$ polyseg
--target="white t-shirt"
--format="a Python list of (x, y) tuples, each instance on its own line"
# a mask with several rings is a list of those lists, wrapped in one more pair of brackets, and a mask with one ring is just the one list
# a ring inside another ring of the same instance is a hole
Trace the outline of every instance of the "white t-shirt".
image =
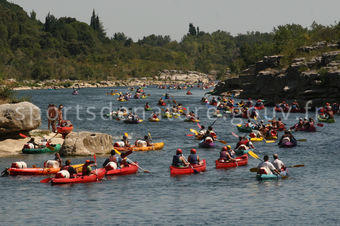
[(281, 171), (282, 167), (284, 167), (284, 164), (281, 160), (277, 159), (272, 162), (272, 163), (275, 168), (280, 171)]
[(275, 168), (271, 162), (267, 161), (265, 162), (263, 162), (258, 165), (258, 169), (263, 168), (266, 172), (268, 174), (272, 174), (272, 170), (275, 170)]

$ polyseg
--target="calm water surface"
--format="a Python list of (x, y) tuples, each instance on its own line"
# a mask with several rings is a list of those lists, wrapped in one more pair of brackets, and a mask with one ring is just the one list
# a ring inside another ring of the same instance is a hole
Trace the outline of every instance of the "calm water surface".
[[(250, 158), (248, 166), (227, 170), (216, 170), (214, 163), (222, 144), (213, 150), (205, 149), (198, 149), (199, 157), (207, 159), (207, 171), (199, 175), (176, 177), (169, 177), (169, 166), (176, 148), (182, 148), (187, 156), (191, 147), (198, 148), (198, 142), (186, 136), (190, 128), (198, 129), (196, 125), (178, 120), (169, 121), (163, 120), (159, 123), (151, 123), (147, 121), (138, 125), (127, 125), (114, 120), (108, 121), (100, 118), (102, 108), (111, 104), (116, 108), (122, 105), (129, 107), (143, 106), (147, 100), (153, 107), (166, 91), (153, 88), (144, 89), (152, 96), (145, 100), (132, 100), (126, 103), (118, 103), (113, 97), (105, 95), (111, 89), (81, 89), (79, 96), (72, 96), (70, 89), (54, 90), (23, 91), (19, 94), (32, 96), (32, 102), (44, 110), (49, 103), (62, 104), (66, 107), (73, 106), (73, 112), (67, 115), (74, 125), (76, 131), (87, 130), (108, 133), (118, 140), (125, 131), (134, 139), (144, 136), (149, 130), (155, 141), (164, 141), (166, 144), (164, 150), (141, 153), (133, 153), (130, 158), (139, 162), (142, 167), (151, 171), (151, 174), (140, 173), (136, 175), (109, 178), (99, 183), (54, 186), (38, 183), (43, 177), (8, 177), (0, 178), (0, 192), (1, 196), (0, 207), (0, 225), (43, 224), (59, 225), (64, 224), (110, 224), (151, 225), (155, 224), (168, 225), (203, 225), (207, 224), (252, 225), (266, 224), (285, 225), (340, 225), (340, 214), (339, 134), (340, 120), (337, 116), (337, 123), (318, 127), (318, 132), (309, 134), (305, 133), (295, 133), (296, 139), (307, 138), (307, 142), (300, 142), (297, 148), (289, 149), (279, 149), (276, 144), (255, 143), (259, 155), (278, 153), (281, 159), (288, 165), (305, 164), (304, 168), (291, 168), (289, 179), (276, 181), (258, 182), (249, 169), (258, 165), (258, 160)], [(184, 91), (168, 91), (177, 101), (187, 107), (202, 107), (200, 113), (201, 125), (208, 125), (213, 122), (208, 120), (205, 112), (208, 107), (198, 104), (205, 91), (193, 89), (193, 96), (186, 96)], [(53, 155), (45, 154), (43, 155), (22, 155), (0, 159), (0, 170), (8, 167), (12, 161), (23, 160), (30, 165), (34, 164), (41, 165), (46, 159), (53, 159)], [(220, 119), (213, 125), (220, 138), (235, 146), (237, 139), (230, 134), (237, 129), (230, 122)], [(83, 119), (91, 117), (85, 110), (89, 109), (96, 114), (98, 120), (76, 120), (75, 106), (77, 103), (84, 109), (80, 111)], [(292, 114), (285, 123), (292, 125), (300, 114)], [(72, 158), (72, 163), (83, 163), (84, 157)], [(46, 117), (44, 113), (42, 128), (47, 128)], [(104, 161), (105, 156), (96, 158), (100, 165)]]

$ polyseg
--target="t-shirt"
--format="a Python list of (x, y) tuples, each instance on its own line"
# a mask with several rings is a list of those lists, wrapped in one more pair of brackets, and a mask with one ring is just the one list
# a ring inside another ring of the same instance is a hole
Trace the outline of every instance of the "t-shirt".
[(277, 159), (272, 162), (272, 163), (275, 168), (280, 171), (281, 171), (282, 167), (284, 167), (284, 164), (281, 160)]
[(263, 162), (258, 165), (258, 169), (263, 168), (266, 172), (268, 174), (272, 174), (272, 170), (275, 170), (275, 168), (271, 162), (267, 161), (266, 161), (264, 162)]

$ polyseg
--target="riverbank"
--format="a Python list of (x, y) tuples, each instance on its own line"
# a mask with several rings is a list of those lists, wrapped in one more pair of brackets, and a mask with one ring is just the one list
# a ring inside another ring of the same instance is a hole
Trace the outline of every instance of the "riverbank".
[(165, 85), (163, 84), (172, 85), (186, 85), (196, 83), (204, 83), (206, 84), (212, 81), (215, 81), (216, 77), (215, 75), (205, 74), (200, 72), (194, 71), (167, 70), (164, 70), (159, 72), (157, 76), (149, 77), (132, 78), (121, 80), (112, 80), (94, 81), (72, 80), (68, 79), (62, 80), (55, 79), (42, 81), (27, 80), (20, 82), (14, 79), (10, 79), (6, 80), (4, 85), (12, 86), (14, 90), (28, 90), (47, 89), (51, 89), (78, 88), (91, 88), (114, 87), (122, 87), (160, 85)]

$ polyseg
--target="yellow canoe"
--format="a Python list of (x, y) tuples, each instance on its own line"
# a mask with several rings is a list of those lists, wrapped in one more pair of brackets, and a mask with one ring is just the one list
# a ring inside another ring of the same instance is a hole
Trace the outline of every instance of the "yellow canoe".
[(254, 142), (259, 142), (263, 141), (264, 138), (262, 137), (254, 137), (256, 138), (251, 138), (251, 141)]
[(163, 149), (164, 145), (164, 142), (160, 142), (158, 143), (153, 143), (152, 146), (142, 147), (130, 146), (132, 147), (115, 147), (116, 150), (121, 151), (130, 151), (128, 150), (137, 151), (148, 151), (159, 150)]
[(149, 121), (152, 122), (159, 122), (161, 120), (158, 118), (149, 118)]

